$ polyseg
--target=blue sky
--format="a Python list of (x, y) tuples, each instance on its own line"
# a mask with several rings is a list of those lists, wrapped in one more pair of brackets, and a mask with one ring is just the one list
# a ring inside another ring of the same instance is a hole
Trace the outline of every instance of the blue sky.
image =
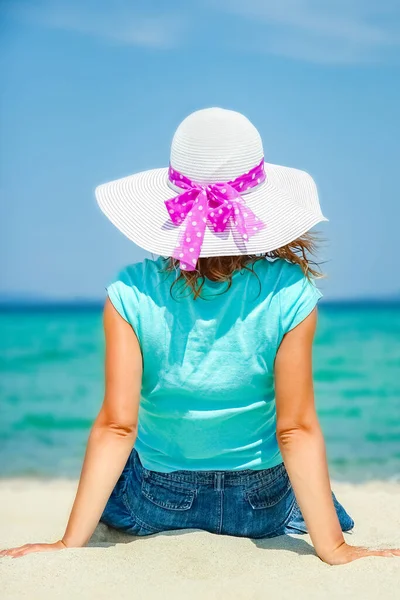
[(331, 221), (318, 227), (326, 239), (321, 254), (328, 277), (321, 285), (327, 299), (400, 294), (398, 247), (400, 204), (396, 175), (399, 163), (400, 49), (400, 9), (397, 0), (277, 0), (127, 1), (10, 0), (2, 3), (2, 57), (3, 89), (1, 99), (1, 289), (2, 294), (31, 294), (54, 298), (103, 298), (105, 284), (121, 266), (148, 256), (114, 228), (97, 209), (93, 192), (97, 184), (144, 169), (168, 165), (170, 140), (178, 123), (191, 111), (215, 105), (238, 110), (250, 118), (263, 136), (266, 159), (270, 162), (301, 168), (311, 173), (318, 184), (323, 211)]

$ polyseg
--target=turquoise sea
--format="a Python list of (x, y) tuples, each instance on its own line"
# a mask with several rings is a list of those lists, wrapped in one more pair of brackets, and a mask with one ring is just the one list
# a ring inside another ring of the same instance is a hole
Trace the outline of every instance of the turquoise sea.
[[(103, 384), (103, 340), (101, 307), (61, 307), (51, 306), (0, 311), (0, 476), (78, 476), (90, 426), (102, 402)], [(374, 478), (400, 480), (400, 304), (328, 304), (320, 303), (319, 324), (314, 353), (314, 364), (316, 403), (327, 446), (331, 477), (342, 480), (363, 481)]]

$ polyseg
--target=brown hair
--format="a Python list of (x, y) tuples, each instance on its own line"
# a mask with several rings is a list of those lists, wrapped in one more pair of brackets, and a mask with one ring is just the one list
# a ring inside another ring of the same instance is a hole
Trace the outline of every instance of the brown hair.
[[(206, 278), (216, 282), (227, 282), (228, 285), (224, 292), (232, 286), (232, 274), (238, 270), (248, 270), (258, 277), (254, 270), (254, 264), (260, 260), (280, 258), (299, 265), (307, 279), (314, 277), (318, 278), (323, 277), (322, 273), (314, 267), (320, 267), (309, 255), (316, 255), (316, 243), (320, 241), (318, 234), (309, 232), (286, 245), (273, 251), (255, 255), (204, 257), (198, 259), (195, 271), (181, 271), (171, 286), (171, 296), (173, 288), (180, 280), (183, 284), (183, 289), (188, 288), (193, 294), (195, 299), (201, 296), (201, 292)], [(169, 257), (163, 259), (165, 262), (163, 271), (168, 273), (172, 271), (178, 272), (179, 260)]]

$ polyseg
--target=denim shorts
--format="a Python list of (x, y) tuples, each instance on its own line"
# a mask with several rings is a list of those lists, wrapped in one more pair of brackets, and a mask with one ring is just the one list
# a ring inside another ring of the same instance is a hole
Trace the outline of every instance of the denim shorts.
[[(100, 521), (114, 528), (136, 536), (144, 536), (170, 530), (187, 529), (205, 530), (212, 533), (252, 538), (268, 538), (290, 533), (299, 534), (307, 533), (307, 529), (295, 497), (284, 463), (265, 470), (209, 471), (178, 470), (168, 473), (152, 471), (143, 467), (137, 452), (134, 448), (109, 499)], [(342, 530), (349, 531), (354, 527), (354, 522), (332, 492), (332, 496)]]

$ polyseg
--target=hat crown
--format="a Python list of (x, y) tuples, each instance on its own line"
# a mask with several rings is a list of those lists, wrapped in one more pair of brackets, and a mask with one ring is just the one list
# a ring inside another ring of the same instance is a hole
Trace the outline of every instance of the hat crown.
[(170, 163), (173, 168), (195, 182), (213, 183), (233, 180), (259, 164), (264, 155), (262, 142), (259, 132), (245, 116), (238, 112), (219, 108), (210, 108), (194, 112), (184, 119), (178, 127), (173, 138), (171, 149)]

